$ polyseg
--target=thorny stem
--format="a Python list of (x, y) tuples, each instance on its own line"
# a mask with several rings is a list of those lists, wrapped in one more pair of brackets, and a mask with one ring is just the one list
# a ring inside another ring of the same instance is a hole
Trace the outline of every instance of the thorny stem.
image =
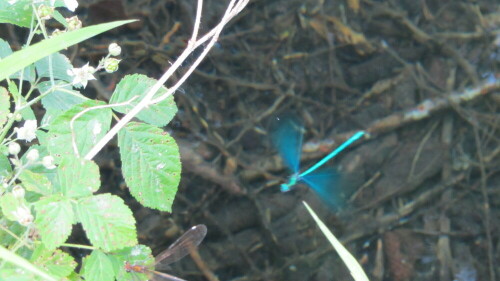
[[(199, 40), (195, 38), (199, 28), (201, 20), (201, 9), (203, 1), (198, 0), (198, 9), (194, 26), (193, 35), (187, 47), (179, 57), (148, 92), (140, 102), (115, 125), (86, 155), (84, 159), (91, 160), (124, 126), (142, 110), (149, 105), (156, 103), (165, 99), (174, 93), (189, 76), (208, 53), (217, 40), (220, 33), (229, 20), (235, 16), (248, 4), (249, 0), (231, 0), (225, 13), (219, 24)], [(181, 65), (194, 50), (211, 37), (211, 40), (202, 53), (178, 82), (163, 95), (154, 100), (151, 100), (156, 93), (171, 76)]]

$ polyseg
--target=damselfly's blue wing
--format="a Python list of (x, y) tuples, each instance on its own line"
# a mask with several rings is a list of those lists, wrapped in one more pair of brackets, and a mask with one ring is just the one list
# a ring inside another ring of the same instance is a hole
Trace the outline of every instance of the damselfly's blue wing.
[(336, 209), (342, 207), (346, 200), (346, 195), (344, 192), (341, 182), (341, 176), (335, 169), (331, 168), (322, 168), (299, 178), (304, 182), (313, 189), (318, 196), (332, 208)]
[(272, 130), (271, 135), (272, 141), (285, 163), (290, 169), (293, 173), (297, 173), (299, 171), (301, 151), (302, 149), (302, 138), (303, 134), (302, 131), (303, 129), (301, 124), (297, 121), (292, 118), (288, 117), (286, 118), (280, 118)]

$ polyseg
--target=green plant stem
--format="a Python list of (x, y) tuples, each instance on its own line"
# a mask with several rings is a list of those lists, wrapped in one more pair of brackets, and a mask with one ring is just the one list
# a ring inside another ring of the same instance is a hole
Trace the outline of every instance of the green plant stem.
[(15, 114), (8, 119), (8, 120), (7, 124), (4, 126), (2, 131), (0, 135), (0, 143), (3, 143), (3, 141), (5, 138), (5, 137), (9, 131), (15, 121)]
[(61, 246), (66, 247), (76, 248), (83, 249), (92, 250), (96, 250), (96, 247), (86, 245), (74, 244), (68, 243), (65, 243), (61, 244)]

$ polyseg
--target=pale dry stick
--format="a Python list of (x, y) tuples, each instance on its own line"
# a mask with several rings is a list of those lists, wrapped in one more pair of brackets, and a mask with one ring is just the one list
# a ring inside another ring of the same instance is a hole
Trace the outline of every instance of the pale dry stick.
[(473, 130), (475, 139), (477, 153), (479, 160), (479, 168), (481, 177), (480, 180), (480, 186), (483, 199), (483, 203), (484, 223), (485, 231), (487, 242), (487, 247), (488, 267), (490, 280), (492, 281), (496, 280), (495, 272), (493, 248), (492, 237), (492, 231), (490, 210), (490, 206), (487, 188), (487, 177), (483, 153), (480, 140), (478, 127), (473, 126)]
[(421, 155), (422, 151), (432, 135), (432, 134), (439, 124), (439, 122), (435, 122), (431, 127), (431, 128), (424, 137), (419, 144), (416, 152), (414, 157), (413, 158), (411, 165), (410, 171), (408, 176), (407, 179), (409, 181), (413, 179), (418, 160), (419, 160)]
[[(158, 102), (173, 94), (195, 69), (211, 48), (215, 43), (225, 24), (236, 15), (248, 4), (249, 0), (231, 0), (231, 1), (220, 23), (207, 34), (198, 40), (193, 36), (189, 42), (187, 47), (172, 65), (162, 76), (158, 81), (148, 92), (140, 102), (128, 113), (89, 151), (85, 157), (88, 160), (92, 159), (124, 126), (142, 110), (153, 102), (152, 98), (156, 93), (171, 76), (181, 65), (194, 50), (204, 42), (210, 38), (209, 33), (212, 39), (208, 44), (204, 51), (175, 85), (167, 90), (167, 93), (160, 97), (154, 100), (154, 102)], [(196, 17), (194, 28), (199, 28), (201, 20), (201, 11), (198, 11)], [(198, 0), (198, 10), (200, 10), (203, 2), (202, 0)], [(193, 35), (197, 35), (197, 31), (193, 31)]]
[[(201, 62), (208, 53), (213, 46), (217, 40), (224, 26), (245, 7), (249, 0), (241, 0), (235, 6), (234, 3), (237, 0), (232, 0), (228, 6), (228, 8), (225, 13), (219, 24), (215, 27), (208, 33), (201, 38), (194, 41), (190, 40), (188, 47), (185, 51), (191, 49), (187, 53), (188, 55), (204, 43), (211, 38), (210, 42), (207, 45), (204, 50), (190, 67), (178, 81), (175, 85), (168, 89), (168, 91), (163, 95), (151, 101), (151, 105), (160, 102), (165, 99), (176, 91), (187, 79)], [(179, 61), (180, 57), (172, 66), (169, 70)], [(189, 47), (192, 43), (192, 49)], [(179, 64), (176, 69), (180, 66), (180, 62)]]
[(134, 100), (139, 97), (138, 96), (134, 96), (129, 100), (125, 102), (120, 103), (103, 105), (91, 107), (84, 110), (75, 115), (71, 120), (69, 126), (70, 124), (71, 136), (71, 141), (73, 149), (74, 152), (77, 158), (81, 158), (76, 144), (76, 139), (74, 127), (74, 122), (79, 118), (89, 111), (111, 107), (118, 107), (128, 105)]

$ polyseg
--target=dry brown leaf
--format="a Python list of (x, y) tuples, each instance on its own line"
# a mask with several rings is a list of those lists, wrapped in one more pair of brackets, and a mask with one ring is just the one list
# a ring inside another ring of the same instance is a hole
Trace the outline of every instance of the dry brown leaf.
[(348, 0), (347, 2), (348, 6), (353, 12), (357, 14), (359, 12), (360, 6), (360, 1), (358, 0)]
[(343, 24), (340, 20), (335, 17), (329, 16), (325, 16), (324, 18), (333, 25), (334, 30), (336, 35), (340, 42), (347, 44), (355, 45), (357, 52), (361, 55), (365, 55), (374, 51), (375, 49), (367, 40), (365, 36), (361, 33), (355, 31), (346, 25)]
[(324, 21), (318, 18), (314, 18), (309, 21), (309, 25), (313, 28), (315, 32), (324, 39), (327, 39), (327, 33), (328, 31)]

